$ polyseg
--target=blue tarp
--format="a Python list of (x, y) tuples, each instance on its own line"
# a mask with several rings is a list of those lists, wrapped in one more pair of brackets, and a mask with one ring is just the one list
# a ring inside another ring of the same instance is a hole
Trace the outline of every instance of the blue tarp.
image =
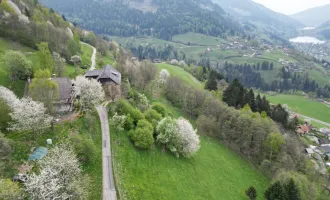
[(39, 147), (35, 149), (28, 159), (29, 160), (33, 160), (33, 161), (42, 159), (43, 157), (47, 155), (48, 151), (49, 150), (45, 147)]

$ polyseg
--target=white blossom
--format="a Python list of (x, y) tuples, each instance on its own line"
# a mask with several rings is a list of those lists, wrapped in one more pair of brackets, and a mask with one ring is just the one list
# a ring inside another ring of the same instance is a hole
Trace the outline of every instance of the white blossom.
[(170, 74), (166, 69), (162, 69), (159, 75), (159, 77), (162, 83), (167, 83), (168, 80), (170, 76)]
[(199, 137), (197, 134), (197, 130), (194, 130), (190, 122), (187, 120), (183, 118), (179, 118), (177, 121), (178, 135), (178, 137), (180, 141), (180, 147), (179, 151), (186, 157), (190, 157), (196, 153), (199, 150), (200, 146), (200, 142)]
[(49, 151), (48, 155), (38, 162), (41, 169), (39, 174), (35, 174), (29, 175), (27, 181), (23, 184), (25, 184), (25, 191), (29, 194), (32, 199), (42, 199), (46, 200), (57, 199), (87, 199), (88, 194), (87, 191), (87, 184), (88, 180), (82, 180), (81, 170), (79, 164), (78, 160), (76, 156), (70, 146), (66, 144), (60, 144)]
[(171, 65), (176, 65), (177, 66), (178, 65), (178, 61), (176, 59), (172, 59), (170, 62)]
[(115, 126), (117, 131), (123, 131), (124, 129), (124, 125), (127, 118), (127, 116), (123, 115), (118, 115), (117, 112), (115, 114), (110, 120), (111, 125)]
[(94, 79), (88, 79), (82, 76), (78, 76), (74, 82), (74, 89), (77, 95), (81, 96), (80, 97), (81, 103), (85, 106), (90, 107), (94, 105), (100, 104), (101, 102), (105, 100), (105, 94), (101, 84), (97, 81)]
[(168, 149), (178, 157), (180, 154), (186, 157), (190, 157), (194, 155), (198, 151), (200, 147), (200, 142), (199, 137), (197, 134), (197, 130), (194, 130), (192, 126), (189, 121), (183, 118), (179, 118), (178, 121), (168, 117), (163, 119), (158, 123), (157, 129), (157, 141), (163, 144), (165, 144)]
[(10, 114), (13, 121), (10, 125), (10, 126), (9, 130), (16, 131), (27, 131), (32, 130), (33, 132), (38, 131), (40, 131), (50, 126), (51, 121), (52, 117), (47, 114), (46, 113), (46, 108), (45, 108), (43, 103), (33, 101), (31, 98), (24, 98), (18, 103), (17, 103), (13, 109), (13, 112)]
[(185, 67), (186, 65), (185, 61), (183, 60), (182, 60), (177, 64), (181, 67)]
[(14, 109), (20, 102), (20, 101), (14, 93), (15, 92), (13, 92), (5, 87), (1, 86), (0, 87), (0, 98), (2, 98), (8, 105), (11, 109)]

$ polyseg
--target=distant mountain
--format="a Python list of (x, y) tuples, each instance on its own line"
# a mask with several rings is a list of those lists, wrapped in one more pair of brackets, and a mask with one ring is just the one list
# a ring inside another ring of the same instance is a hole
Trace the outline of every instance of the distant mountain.
[(305, 25), (308, 26), (312, 27), (316, 27), (321, 25), (327, 21), (330, 20), (330, 14), (329, 16), (330, 10), (330, 4), (324, 6), (312, 8), (298, 13), (293, 15), (291, 15), (291, 17), (299, 21)]
[(296, 33), (295, 30), (300, 27), (303, 27), (304, 25), (298, 21), (288, 16), (273, 11), (260, 4), (257, 3), (251, 0), (211, 0), (215, 3), (219, 5), (227, 12), (237, 18), (244, 23), (245, 22), (253, 23), (259, 27), (269, 31), (273, 33), (278, 33), (283, 36), (290, 37)]
[(177, 34), (181, 34), (189, 32), (196, 32), (214, 36), (238, 35), (243, 32), (239, 25), (226, 14), (220, 6), (213, 4), (211, 0), (119, 0), (96, 0), (92, 1), (88, 0), (41, 0), (42, 3), (54, 9), (62, 14), (71, 21), (86, 29), (92, 30), (97, 33), (118, 36), (149, 36), (167, 40), (171, 40), (172, 36)]

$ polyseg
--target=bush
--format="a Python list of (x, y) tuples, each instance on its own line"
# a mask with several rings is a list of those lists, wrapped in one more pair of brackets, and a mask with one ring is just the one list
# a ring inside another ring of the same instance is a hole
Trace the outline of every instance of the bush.
[(155, 130), (159, 121), (162, 119), (162, 115), (155, 110), (154, 109), (150, 109), (148, 110), (144, 113), (145, 115), (146, 120), (152, 124), (154, 129)]
[(124, 100), (122, 100), (118, 102), (117, 106), (117, 110), (118, 114), (123, 115), (130, 115), (130, 116), (133, 120), (134, 124), (137, 124), (138, 121), (143, 119), (145, 118), (141, 111), (140, 111), (132, 106), (131, 104)]
[(155, 103), (152, 105), (152, 109), (155, 110), (163, 116), (161, 117), (166, 117), (167, 115), (167, 111), (164, 105), (163, 105), (159, 103)]
[(146, 120), (140, 120), (137, 125), (136, 129), (129, 132), (129, 136), (134, 142), (135, 146), (144, 149), (150, 149), (152, 146), (154, 142), (153, 133), (154, 132), (153, 129), (152, 124), (151, 124)]
[(130, 116), (130, 114), (128, 114), (126, 120), (124, 124), (124, 129), (128, 131), (132, 129), (134, 129), (134, 121)]
[(252, 186), (247, 190), (246, 190), (245, 194), (249, 197), (250, 200), (255, 200), (257, 197), (257, 193), (256, 189)]
[(70, 139), (73, 145), (75, 152), (76, 153), (79, 160), (84, 163), (91, 163), (95, 161), (96, 157), (96, 148), (92, 140), (79, 135), (72, 135)]

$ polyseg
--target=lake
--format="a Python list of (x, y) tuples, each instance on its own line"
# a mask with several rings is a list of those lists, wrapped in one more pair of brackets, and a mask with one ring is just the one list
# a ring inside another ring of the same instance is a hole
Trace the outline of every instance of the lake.
[(306, 43), (321, 44), (325, 43), (325, 41), (320, 40), (314, 37), (306, 36), (302, 36), (294, 38), (293, 38), (289, 40), (290, 42), (295, 43)]

